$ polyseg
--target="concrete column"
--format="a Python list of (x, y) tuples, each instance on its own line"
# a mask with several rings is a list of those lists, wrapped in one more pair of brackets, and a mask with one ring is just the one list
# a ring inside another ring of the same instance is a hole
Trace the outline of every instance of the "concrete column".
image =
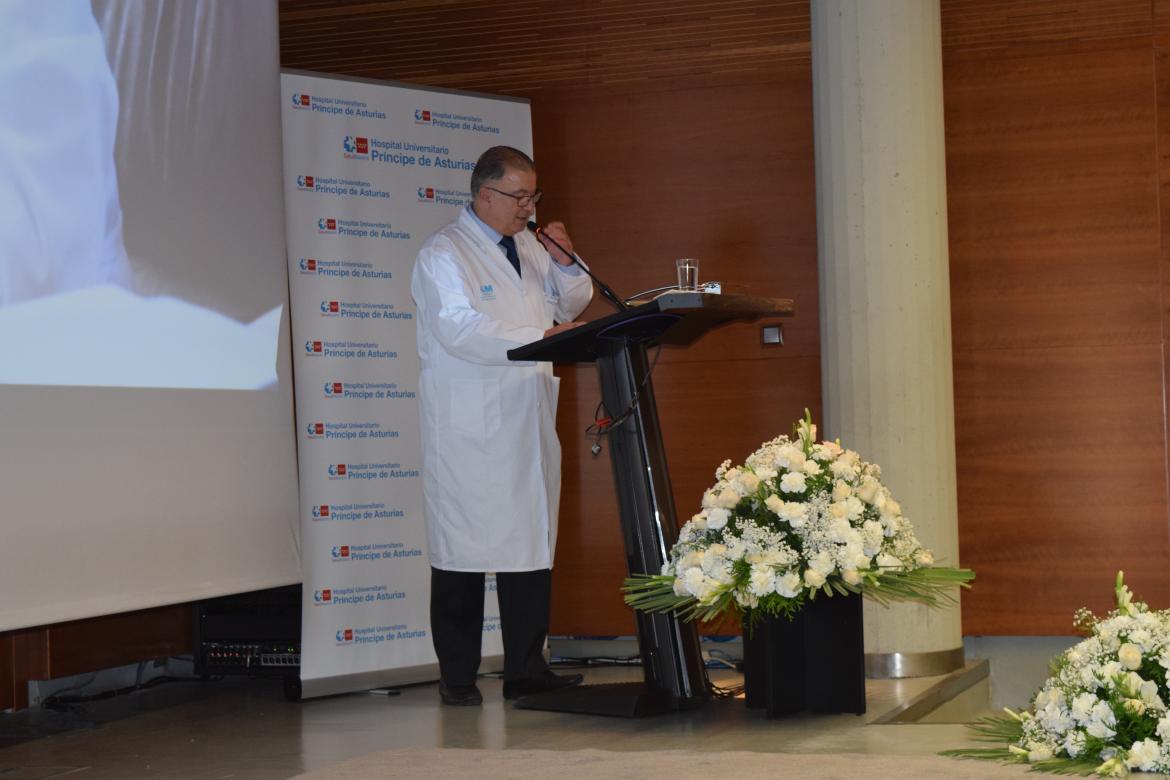
[[(939, 0), (811, 0), (824, 433), (882, 466), (885, 481), (924, 543), (943, 565), (958, 565), (957, 517)], [(913, 604), (884, 608), (865, 601), (867, 672), (870, 676), (915, 676), (942, 673), (963, 665), (959, 609), (933, 611)]]

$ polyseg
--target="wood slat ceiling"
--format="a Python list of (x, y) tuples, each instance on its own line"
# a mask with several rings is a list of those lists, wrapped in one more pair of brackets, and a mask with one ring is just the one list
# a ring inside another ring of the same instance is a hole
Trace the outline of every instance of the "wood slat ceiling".
[(589, 2), (552, 2), (545, 0), (503, 0), (491, 3), (468, 0), (399, 0), (392, 2), (331, 2), (327, 0), (280, 0), (281, 63), (285, 67), (444, 87), (528, 95), (541, 90), (665, 82), (681, 79), (766, 79), (778, 63), (809, 59), (809, 22), (807, 0), (646, 0), (636, 3), (608, 0)]

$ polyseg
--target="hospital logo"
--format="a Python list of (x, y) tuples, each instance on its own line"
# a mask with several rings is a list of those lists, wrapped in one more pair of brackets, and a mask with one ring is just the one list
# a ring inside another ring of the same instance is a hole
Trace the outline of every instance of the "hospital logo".
[(343, 394), (343, 382), (329, 382), (324, 384), (324, 393), (325, 397), (341, 397)]
[(346, 135), (343, 140), (342, 146), (343, 150), (343, 157), (347, 159), (368, 159), (369, 151), (369, 139), (366, 137), (358, 137)]
[(302, 274), (317, 274), (317, 260), (310, 258), (301, 258), (299, 262), (299, 267)]
[(305, 351), (307, 355), (320, 355), (323, 351), (323, 342), (319, 341), (307, 340), (305, 343)]
[(336, 316), (339, 312), (339, 301), (322, 301), (320, 305), (320, 311), (323, 316)]
[(352, 644), (354, 639), (353, 629), (347, 629), (336, 630), (335, 637), (337, 644)]
[(319, 234), (337, 234), (337, 220), (334, 218), (319, 218), (317, 225)]
[(417, 193), (419, 202), (434, 202), (435, 198), (435, 190), (431, 187), (419, 187)]
[(329, 505), (314, 505), (311, 510), (311, 514), (314, 520), (329, 519), (330, 515), (330, 509)]
[(480, 285), (480, 301), (491, 301), (496, 299), (496, 294), (493, 285), (489, 284)]
[(347, 478), (347, 464), (329, 464), (327, 471), (330, 479), (343, 479)]
[(309, 109), (311, 106), (311, 96), (306, 94), (294, 93), (292, 96), (292, 104), (295, 109)]
[(332, 589), (322, 589), (314, 591), (314, 603), (317, 605), (326, 605), (332, 603)]
[(350, 545), (341, 545), (332, 547), (332, 558), (335, 560), (350, 560)]
[(297, 185), (299, 190), (306, 191), (310, 191), (315, 189), (315, 177), (310, 175), (302, 175), (297, 177)]
[(424, 109), (415, 109), (414, 114), (415, 124), (431, 124), (432, 120), (431, 111)]
[(316, 422), (307, 424), (306, 429), (307, 436), (310, 438), (320, 438), (324, 437), (325, 427), (323, 422)]

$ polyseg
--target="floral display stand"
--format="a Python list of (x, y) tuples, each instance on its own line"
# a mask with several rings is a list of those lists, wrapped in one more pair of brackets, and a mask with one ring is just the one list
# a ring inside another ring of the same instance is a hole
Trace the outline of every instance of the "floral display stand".
[(640, 612), (673, 614), (684, 620), (710, 621), (734, 615), (744, 618), (748, 707), (761, 707), (772, 717), (799, 712), (865, 712), (863, 635), (860, 599), (863, 595), (880, 604), (903, 601), (945, 608), (957, 605), (956, 590), (968, 586), (975, 576), (971, 570), (936, 565), (933, 553), (921, 545), (901, 507), (883, 483), (881, 469), (835, 441), (819, 441), (808, 409), (791, 436), (780, 436), (765, 442), (739, 466), (726, 459), (715, 471), (716, 483), (703, 494), (701, 508), (680, 530), (660, 573), (632, 575), (624, 582), (625, 601)]
[(810, 601), (790, 619), (783, 616), (758, 618), (753, 626), (745, 619), (743, 640), (745, 700), (747, 708), (764, 710), (767, 717), (776, 718), (803, 712), (864, 714), (866, 710), (864, 652), (861, 594), (850, 594), (845, 596), (823, 597)]

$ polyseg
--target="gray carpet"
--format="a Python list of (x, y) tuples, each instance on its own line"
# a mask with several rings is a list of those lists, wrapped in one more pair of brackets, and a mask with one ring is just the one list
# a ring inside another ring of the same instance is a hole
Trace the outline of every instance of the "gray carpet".
[(785, 780), (789, 778), (819, 778), (825, 780), (874, 780), (881, 777), (902, 780), (971, 780), (1019, 778), (1027, 774), (1026, 767), (925, 756), (783, 754), (779, 753), (672, 751), (637, 751), (617, 752), (591, 749), (574, 751), (431, 749), (411, 748), (378, 752), (298, 776), (294, 780), (364, 780), (368, 778), (430, 778), (434, 780), (451, 777), (512, 778), (519, 780), (563, 780), (567, 778), (604, 778), (608, 780), (643, 780), (657, 777), (750, 780)]

